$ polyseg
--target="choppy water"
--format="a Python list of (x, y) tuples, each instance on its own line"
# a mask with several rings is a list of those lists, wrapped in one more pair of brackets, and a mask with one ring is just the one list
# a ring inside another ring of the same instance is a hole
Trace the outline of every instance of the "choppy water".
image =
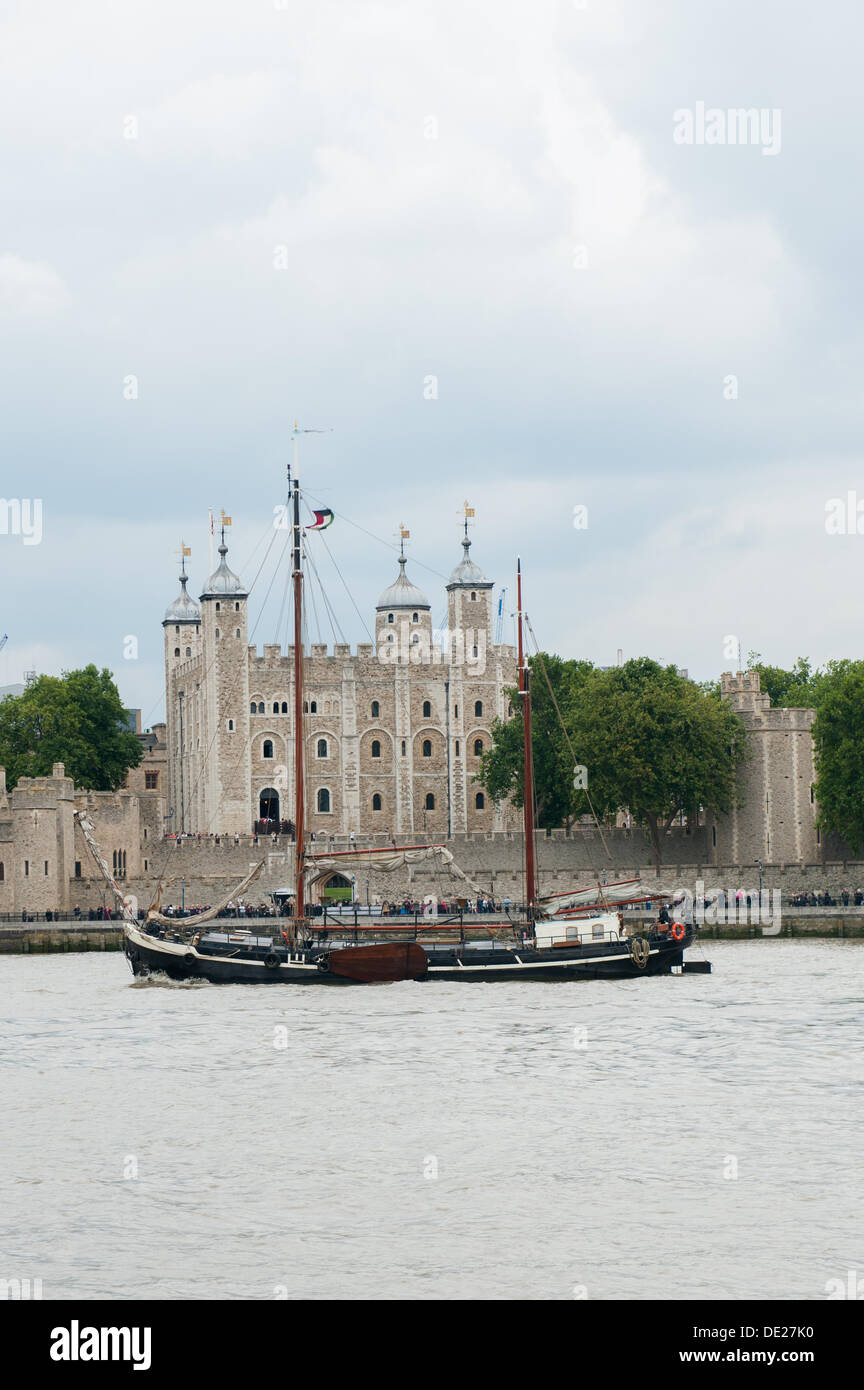
[(864, 1198), (860, 1181), (864, 943), (771, 940), (704, 944), (714, 975), (597, 983), (406, 984), (338, 989), (133, 983), (121, 955), (0, 957), (2, 1136), (0, 1140), (0, 1278), (42, 1278), (44, 1298), (505, 1297), (571, 1298), (581, 1285), (589, 1298), (823, 1298), (827, 1280), (864, 1270)]

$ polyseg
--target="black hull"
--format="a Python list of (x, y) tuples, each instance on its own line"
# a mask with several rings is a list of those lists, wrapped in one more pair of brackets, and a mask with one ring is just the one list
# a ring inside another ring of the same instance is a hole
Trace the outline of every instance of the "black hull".
[[(684, 965), (684, 951), (695, 939), (690, 931), (681, 942), (652, 938), (647, 959), (641, 967), (632, 955), (629, 940), (540, 950), (517, 947), (492, 949), (480, 943), (457, 947), (425, 946), (429, 964), (424, 974), (412, 977), (423, 981), (495, 982), (514, 979), (547, 981), (582, 979), (621, 979), (670, 974)], [(263, 947), (227, 954), (152, 938), (140, 931), (127, 930), (125, 948), (134, 975), (141, 976), (161, 972), (178, 981), (205, 980), (214, 983), (303, 984), (345, 985), (356, 982), (332, 971), (329, 963), (331, 955), (341, 950), (336, 944), (291, 952), (286, 948)]]

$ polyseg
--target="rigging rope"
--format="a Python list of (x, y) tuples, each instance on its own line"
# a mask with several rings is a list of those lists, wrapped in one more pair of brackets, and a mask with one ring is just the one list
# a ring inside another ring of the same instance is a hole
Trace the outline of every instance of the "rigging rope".
[[(569, 750), (575, 765), (578, 761), (556, 697), (534, 632), (527, 614), (523, 617), (535, 649), (535, 653), (548, 688), (551, 699)], [(592, 816), (608, 858), (612, 861), (612, 856), (605, 838), (601, 825), (594, 808), (587, 787), (583, 788)], [(589, 848), (589, 859), (591, 854)], [(592, 869), (594, 864), (592, 858)]]

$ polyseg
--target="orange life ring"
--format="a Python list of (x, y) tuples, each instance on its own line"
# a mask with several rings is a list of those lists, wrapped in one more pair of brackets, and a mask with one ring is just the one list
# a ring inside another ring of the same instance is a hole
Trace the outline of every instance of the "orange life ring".
[(684, 939), (686, 932), (685, 926), (680, 923), (676, 922), (671, 925), (671, 934), (676, 941), (680, 941)]

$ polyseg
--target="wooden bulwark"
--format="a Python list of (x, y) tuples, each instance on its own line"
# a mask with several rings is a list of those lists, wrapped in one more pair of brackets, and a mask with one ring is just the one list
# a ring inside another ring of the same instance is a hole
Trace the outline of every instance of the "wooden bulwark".
[(373, 945), (347, 948), (330, 952), (328, 961), (330, 972), (343, 978), (366, 983), (396, 981), (410, 979), (422, 979), (428, 971), (428, 956), (421, 946), (413, 942), (393, 942)]

